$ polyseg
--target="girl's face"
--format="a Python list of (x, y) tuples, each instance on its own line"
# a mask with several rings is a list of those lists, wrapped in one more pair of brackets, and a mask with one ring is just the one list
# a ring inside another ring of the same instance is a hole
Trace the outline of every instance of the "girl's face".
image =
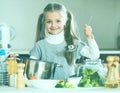
[(65, 25), (65, 21), (60, 13), (61, 12), (55, 11), (50, 11), (52, 12), (47, 12), (45, 18), (45, 25), (46, 29), (48, 32), (49, 33), (55, 35), (63, 31), (64, 25)]

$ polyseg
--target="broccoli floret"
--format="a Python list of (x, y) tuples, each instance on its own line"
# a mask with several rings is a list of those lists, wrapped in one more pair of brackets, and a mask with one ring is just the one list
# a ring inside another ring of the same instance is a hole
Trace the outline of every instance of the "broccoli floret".
[(74, 88), (75, 87), (74, 84), (72, 84), (68, 82), (66, 82), (64, 86), (66, 88)]
[(91, 86), (98, 87), (99, 85), (99, 81), (93, 80), (92, 80), (91, 84), (93, 85)]
[(88, 83), (87, 85), (87, 83), (83, 86), (86, 87), (92, 87), (92, 84)]
[(62, 80), (58, 80), (60, 81), (56, 84), (55, 88), (63, 88), (64, 86), (64, 81)]
[(57, 84), (56, 84), (55, 88), (63, 88), (65, 86), (59, 83)]
[(59, 81), (55, 86), (55, 88), (74, 88), (75, 87), (74, 84), (69, 83), (68, 81), (60, 80)]

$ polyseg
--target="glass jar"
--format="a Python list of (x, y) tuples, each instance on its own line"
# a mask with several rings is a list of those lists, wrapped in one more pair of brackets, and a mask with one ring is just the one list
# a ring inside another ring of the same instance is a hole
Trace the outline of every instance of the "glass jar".
[(86, 68), (93, 70), (98, 73), (98, 74), (100, 77), (101, 81), (101, 85), (104, 85), (105, 81), (105, 79), (107, 72), (107, 68), (103, 63), (104, 61), (100, 59), (95, 59), (97, 60), (91, 59), (85, 59), (83, 63), (79, 68), (77, 72), (77, 75), (78, 77), (82, 75), (82, 70)]

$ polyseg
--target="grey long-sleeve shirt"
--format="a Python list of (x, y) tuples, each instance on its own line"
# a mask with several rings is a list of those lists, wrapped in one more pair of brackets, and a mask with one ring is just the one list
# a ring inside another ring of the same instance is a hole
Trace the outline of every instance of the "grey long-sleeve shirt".
[[(66, 58), (64, 57), (64, 53), (66, 45), (67, 45), (65, 41), (59, 44), (52, 44), (48, 43), (45, 39), (43, 40), (38, 41), (30, 52), (30, 56), (40, 60), (50, 62), (57, 63), (63, 66), (64, 67), (56, 67), (54, 77), (54, 79), (65, 79), (75, 74), (75, 70), (74, 66), (69, 65), (67, 62)], [(92, 58), (98, 58), (99, 53), (97, 45), (94, 39), (90, 41), (88, 41), (88, 45), (89, 43), (90, 47), (87, 46), (81, 42), (76, 42), (75, 44), (77, 45), (77, 49), (75, 53), (76, 60), (77, 59), (81, 57), (81, 55)], [(95, 51), (97, 51), (96, 53), (95, 55)], [(97, 55), (96, 57), (94, 56)]]

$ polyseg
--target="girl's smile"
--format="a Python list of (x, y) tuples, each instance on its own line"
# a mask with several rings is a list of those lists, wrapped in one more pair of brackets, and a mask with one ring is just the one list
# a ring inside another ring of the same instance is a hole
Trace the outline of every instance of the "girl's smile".
[(45, 25), (46, 29), (49, 33), (54, 35), (60, 33), (62, 30), (63, 32), (64, 24), (64, 23), (62, 15), (60, 13), (62, 12), (58, 11), (50, 11), (52, 12), (47, 12), (45, 18)]

